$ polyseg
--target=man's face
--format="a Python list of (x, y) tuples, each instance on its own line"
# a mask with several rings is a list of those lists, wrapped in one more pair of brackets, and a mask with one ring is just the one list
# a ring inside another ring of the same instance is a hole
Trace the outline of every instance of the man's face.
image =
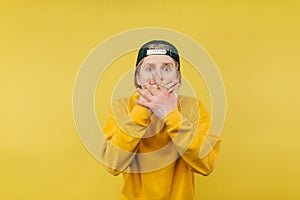
[(169, 83), (174, 80), (178, 80), (179, 82), (180, 74), (176, 68), (175, 61), (170, 56), (164, 55), (149, 55), (143, 59), (143, 63), (141, 64), (139, 72), (137, 75), (137, 82), (140, 86), (146, 83), (153, 85), (157, 84), (156, 83), (154, 79), (154, 77), (162, 82), (163, 85), (167, 85)]

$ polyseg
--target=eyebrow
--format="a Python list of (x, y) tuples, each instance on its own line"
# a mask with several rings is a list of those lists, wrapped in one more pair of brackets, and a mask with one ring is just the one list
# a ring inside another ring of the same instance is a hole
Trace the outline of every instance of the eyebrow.
[[(172, 66), (175, 65), (171, 62), (164, 62), (160, 64)], [(154, 63), (143, 63), (146, 65), (151, 65), (152, 66), (156, 64)]]
[(172, 66), (173, 66), (175, 65), (171, 62), (165, 62), (161, 64)]

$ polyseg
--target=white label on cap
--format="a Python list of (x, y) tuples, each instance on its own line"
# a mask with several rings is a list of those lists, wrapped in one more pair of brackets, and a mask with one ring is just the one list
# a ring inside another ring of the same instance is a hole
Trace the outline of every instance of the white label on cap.
[(150, 49), (152, 50), (147, 50), (147, 55), (163, 54), (161, 55), (163, 55), (167, 53), (167, 50), (163, 49)]

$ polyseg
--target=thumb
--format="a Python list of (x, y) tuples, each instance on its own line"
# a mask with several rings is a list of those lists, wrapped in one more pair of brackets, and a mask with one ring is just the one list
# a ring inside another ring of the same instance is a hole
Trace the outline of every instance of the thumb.
[(176, 85), (172, 87), (169, 91), (170, 93), (174, 93), (174, 94), (178, 95), (178, 94), (180, 83), (177, 83)]

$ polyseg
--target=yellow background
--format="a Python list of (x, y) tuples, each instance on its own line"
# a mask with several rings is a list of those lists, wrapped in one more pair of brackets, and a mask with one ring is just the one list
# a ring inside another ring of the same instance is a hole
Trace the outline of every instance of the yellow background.
[(0, 86), (1, 90), (0, 119), (0, 199), (90, 199), (119, 199), (122, 178), (109, 175), (99, 163), (86, 150), (79, 139), (74, 125), (72, 113), (72, 93), (74, 81), (81, 64), (92, 49), (102, 41), (113, 35), (133, 28), (152, 27), (161, 27), (176, 30), (193, 38), (207, 50), (217, 65), (223, 78), (227, 94), (227, 116), (223, 134), (223, 142), (216, 170), (208, 177), (196, 176), (196, 199), (214, 200), (219, 199), (237, 200), (268, 199), (299, 199), (300, 195), (299, 116), (300, 109), (299, 78), (300, 74), (299, 63), (300, 42), (299, 13), (300, 7), (298, 1), (212, 1), (203, 3), (199, 1), (118, 1), (0, 1)]

